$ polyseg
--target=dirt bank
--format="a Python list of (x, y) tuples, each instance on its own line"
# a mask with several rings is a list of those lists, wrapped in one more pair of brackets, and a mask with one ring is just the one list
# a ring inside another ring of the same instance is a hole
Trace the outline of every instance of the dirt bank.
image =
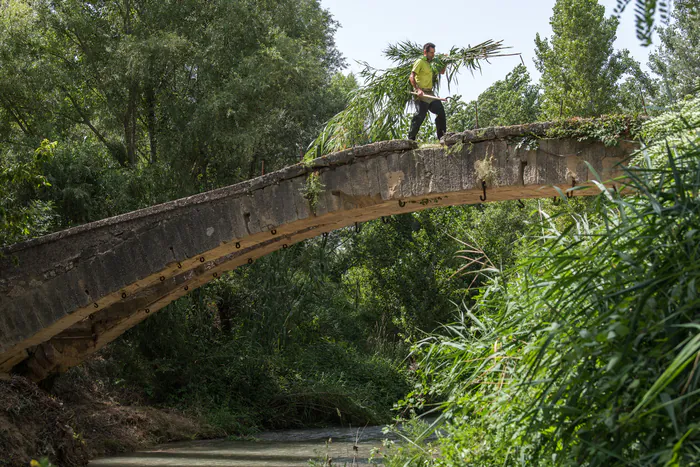
[(222, 435), (198, 420), (170, 410), (164, 410), (137, 405), (138, 400), (128, 401), (128, 395), (111, 393), (104, 390), (98, 381), (91, 381), (85, 369), (74, 369), (69, 375), (59, 378), (48, 392), (22, 377), (14, 377), (10, 380), (0, 382), (0, 466), (28, 466), (31, 459), (48, 456), (54, 464), (62, 467), (85, 466), (90, 458), (130, 451), (165, 442), (200, 438), (209, 438)]

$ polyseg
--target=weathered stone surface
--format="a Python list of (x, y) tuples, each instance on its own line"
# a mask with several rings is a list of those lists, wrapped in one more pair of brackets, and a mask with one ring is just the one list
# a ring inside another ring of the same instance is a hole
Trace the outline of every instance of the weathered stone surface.
[[(475, 162), (490, 157), (497, 178), (487, 187), (487, 202), (510, 199), (555, 196), (554, 184), (565, 190), (575, 184), (584, 185), (593, 176), (584, 162), (588, 162), (605, 180), (620, 175), (618, 164), (636, 148), (626, 141), (610, 149), (598, 143), (569, 140), (542, 140), (538, 151), (515, 147), (509, 138), (527, 135), (545, 135), (549, 123), (472, 131), (446, 136), (447, 147), (419, 147), (413, 141), (386, 141), (329, 154), (306, 165), (299, 164), (242, 183), (96, 222), (10, 246), (0, 259), (0, 373), (6, 373), (25, 359), (23, 367), (36, 380), (74, 365), (162, 307), (228, 271), (278, 249), (331, 230), (383, 216), (442, 206), (480, 202), (481, 182), (475, 171)], [(315, 211), (303, 194), (310, 173), (318, 173), (323, 186)], [(576, 191), (576, 195), (596, 194), (597, 190)]]

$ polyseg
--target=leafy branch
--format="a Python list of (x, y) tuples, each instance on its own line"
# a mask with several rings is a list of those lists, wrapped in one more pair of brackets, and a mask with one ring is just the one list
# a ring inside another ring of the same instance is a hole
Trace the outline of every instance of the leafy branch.
[[(645, 47), (652, 44), (652, 35), (654, 24), (657, 14), (657, 8), (660, 19), (663, 24), (668, 24), (669, 18), (669, 11), (673, 0), (636, 0), (634, 9), (637, 37)], [(618, 17), (624, 12), (626, 8), (632, 0), (617, 0), (617, 5), (614, 11)]]

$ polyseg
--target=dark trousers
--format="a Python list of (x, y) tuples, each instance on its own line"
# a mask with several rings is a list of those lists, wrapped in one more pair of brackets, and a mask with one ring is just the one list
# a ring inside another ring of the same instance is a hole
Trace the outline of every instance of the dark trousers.
[(439, 140), (446, 132), (446, 114), (442, 102), (438, 100), (434, 100), (430, 102), (424, 102), (416, 98), (414, 102), (417, 108), (417, 110), (412, 119), (410, 133), (409, 131), (408, 139), (415, 140), (428, 111), (436, 115), (435, 123), (437, 131), (437, 136)]

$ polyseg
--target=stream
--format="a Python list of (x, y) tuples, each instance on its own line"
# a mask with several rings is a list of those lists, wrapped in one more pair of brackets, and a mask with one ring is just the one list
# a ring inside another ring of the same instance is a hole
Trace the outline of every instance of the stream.
[[(361, 428), (329, 428), (289, 430), (259, 433), (253, 441), (213, 440), (171, 443), (127, 455), (96, 459), (90, 462), (88, 466), (123, 467), (148, 466), (157, 467), (161, 466), (178, 467), (200, 466), (255, 467), (284, 467), (318, 465), (328, 465), (352, 467), (357, 466), (381, 465), (382, 453), (385, 449), (382, 444), (382, 440), (388, 437), (382, 433), (382, 426), (372, 426)], [(371, 460), (372, 449), (378, 452)], [(309, 464), (312, 459), (315, 463)]]

